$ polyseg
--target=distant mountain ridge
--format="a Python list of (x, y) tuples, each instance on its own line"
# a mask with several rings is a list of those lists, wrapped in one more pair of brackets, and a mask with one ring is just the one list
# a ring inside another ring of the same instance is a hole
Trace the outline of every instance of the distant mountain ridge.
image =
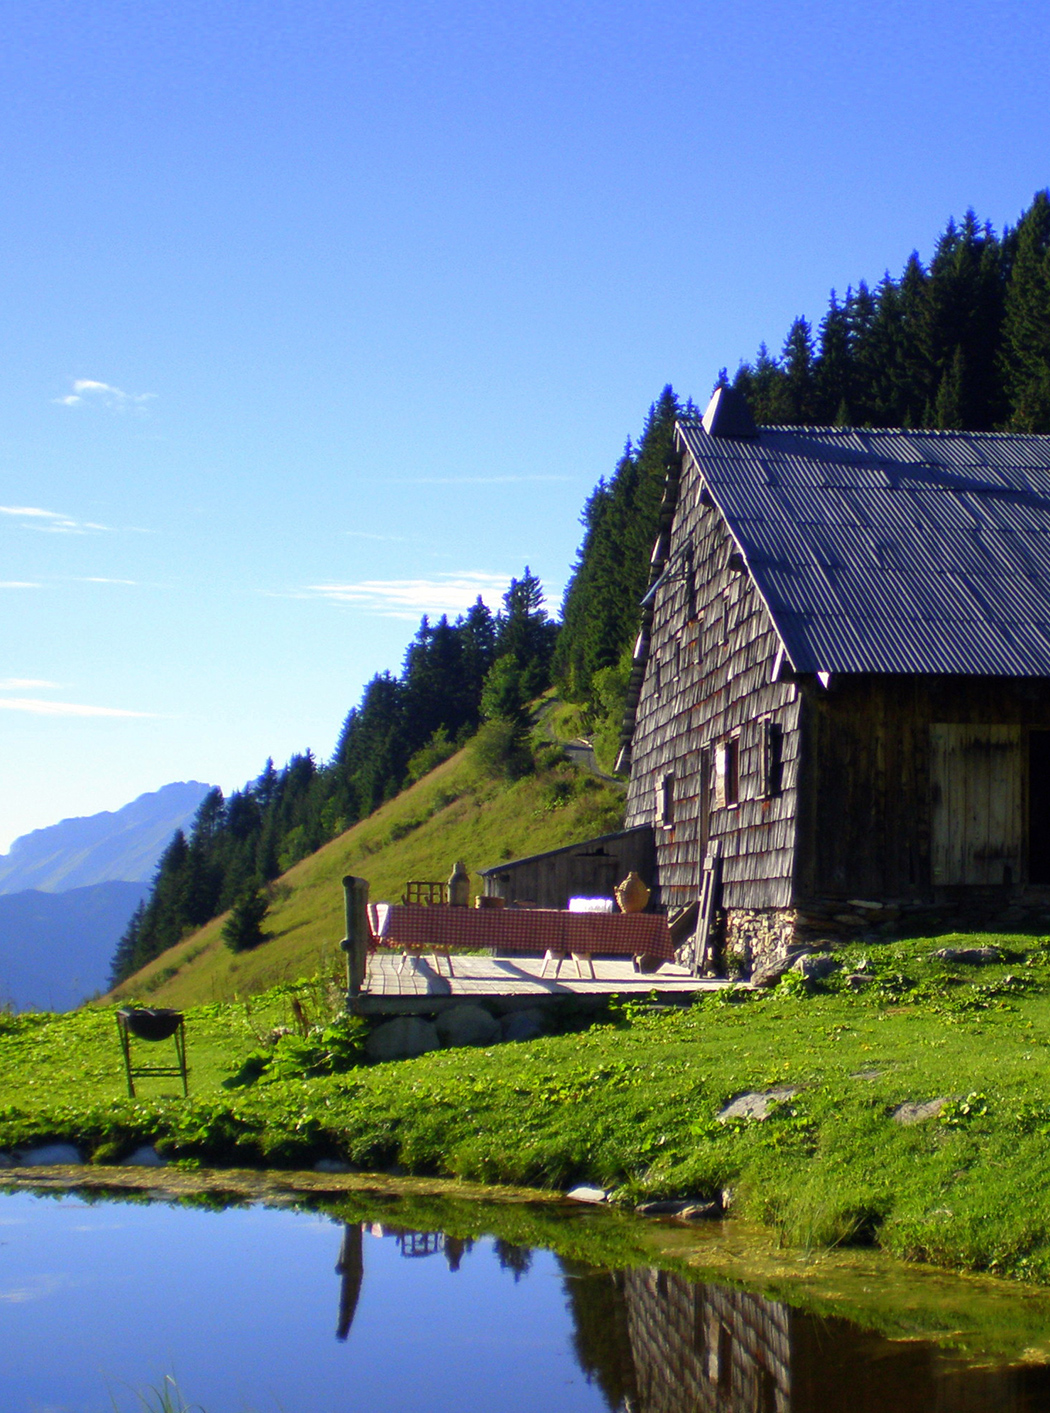
[(56, 894), (108, 882), (149, 883), (160, 855), (177, 829), (188, 829), (199, 806), (211, 787), (199, 781), (171, 783), (154, 792), (146, 793), (117, 811), (67, 819), (17, 838), (6, 855), (0, 855), (0, 894), (12, 894), (28, 890)]
[(110, 960), (116, 942), (135, 908), (150, 891), (147, 882), (111, 881), (57, 893), (26, 890), (0, 898), (0, 1005), (11, 1005), (16, 1011), (35, 1010), (66, 1011), (106, 987)]

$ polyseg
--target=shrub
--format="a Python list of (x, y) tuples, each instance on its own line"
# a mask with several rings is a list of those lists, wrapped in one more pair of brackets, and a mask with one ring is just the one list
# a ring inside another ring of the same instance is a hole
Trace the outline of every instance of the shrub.
[(267, 913), (269, 904), (265, 892), (260, 888), (255, 888), (242, 896), (235, 904), (221, 930), (224, 942), (234, 953), (252, 949), (269, 939), (269, 934), (262, 930), (262, 923)]

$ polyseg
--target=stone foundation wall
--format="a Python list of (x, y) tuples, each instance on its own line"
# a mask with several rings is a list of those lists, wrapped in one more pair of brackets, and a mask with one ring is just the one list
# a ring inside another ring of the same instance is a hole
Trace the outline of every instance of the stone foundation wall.
[(908, 932), (937, 934), (955, 931), (1035, 929), (1050, 933), (1050, 890), (1033, 891), (1030, 895), (1007, 897), (1001, 892), (983, 897), (972, 893), (937, 902), (819, 898), (808, 901), (800, 908), (755, 910), (731, 909), (719, 915), (723, 970), (729, 976), (745, 978), (779, 968), (791, 957), (806, 949), (821, 950), (840, 942), (862, 939), (875, 942)]
[(727, 975), (744, 978), (749, 977), (755, 969), (787, 958), (792, 950), (797, 948), (795, 921), (796, 915), (794, 909), (747, 910), (731, 909), (725, 915), (723, 935), (724, 964)]

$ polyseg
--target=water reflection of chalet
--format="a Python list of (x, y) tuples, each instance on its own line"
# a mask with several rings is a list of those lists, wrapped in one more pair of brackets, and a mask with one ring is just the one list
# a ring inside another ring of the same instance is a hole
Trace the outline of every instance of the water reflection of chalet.
[(839, 1318), (814, 1316), (762, 1296), (711, 1284), (695, 1283), (677, 1274), (653, 1269), (636, 1269), (613, 1277), (625, 1303), (635, 1394), (620, 1405), (631, 1413), (889, 1413), (1032, 1413), (1050, 1406), (1050, 1378), (1045, 1367), (967, 1369), (954, 1364), (932, 1344), (924, 1341), (888, 1341)]
[[(576, 1357), (587, 1380), (599, 1388), (610, 1413), (888, 1413), (1033, 1413), (1050, 1407), (1050, 1371), (1044, 1366), (975, 1369), (958, 1364), (928, 1340), (888, 1340), (839, 1318), (813, 1315), (760, 1295), (653, 1268), (608, 1273), (561, 1260)], [(473, 1247), (471, 1239), (368, 1223), (363, 1230), (394, 1238), (403, 1258), (442, 1257), (453, 1273)], [(337, 1270), (342, 1278), (337, 1338), (347, 1339), (360, 1295), (364, 1271), (361, 1224), (347, 1224)], [(497, 1240), (492, 1251), (502, 1268), (513, 1272), (516, 1281), (530, 1270), (530, 1250)]]

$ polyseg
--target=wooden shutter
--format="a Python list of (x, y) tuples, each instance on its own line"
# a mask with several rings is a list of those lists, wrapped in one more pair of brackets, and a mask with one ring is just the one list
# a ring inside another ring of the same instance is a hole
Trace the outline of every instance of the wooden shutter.
[(1020, 882), (1023, 847), (1023, 773), (1022, 732), (1019, 726), (935, 724), (931, 725), (932, 880), (935, 885), (971, 884), (998, 885)]

